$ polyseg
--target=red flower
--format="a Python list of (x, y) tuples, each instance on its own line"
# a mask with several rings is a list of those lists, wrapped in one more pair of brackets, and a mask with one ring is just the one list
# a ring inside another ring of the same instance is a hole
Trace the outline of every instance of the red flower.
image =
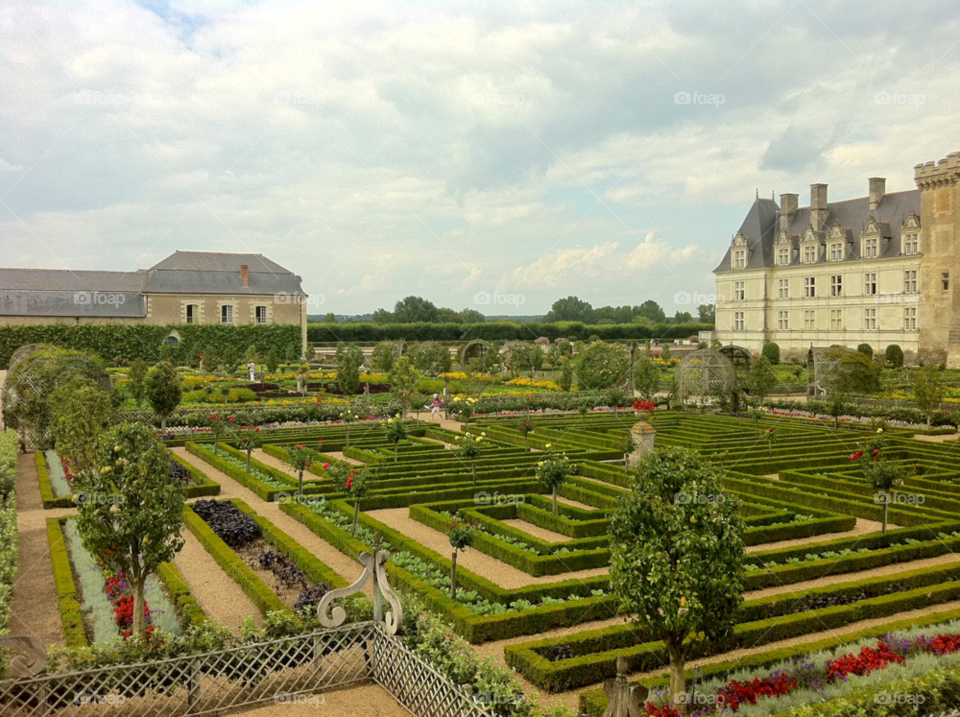
[(863, 457), (863, 451), (857, 451), (850, 456), (850, 461), (854, 461), (858, 460)]
[(880, 451), (879, 449), (875, 449), (872, 453), (873, 456), (875, 456), (879, 455)]
[(230, 416), (232, 417), (228, 417), (228, 422), (234, 422), (234, 417)]

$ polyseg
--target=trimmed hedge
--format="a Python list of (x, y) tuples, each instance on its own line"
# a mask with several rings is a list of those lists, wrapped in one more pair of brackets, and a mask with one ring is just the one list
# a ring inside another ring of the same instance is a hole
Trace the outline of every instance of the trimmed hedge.
[(73, 495), (60, 498), (56, 497), (53, 489), (45, 456), (43, 451), (37, 450), (34, 454), (35, 463), (38, 476), (41, 496), (44, 509), (64, 508), (71, 508), (75, 506)]
[(164, 584), (171, 599), (178, 609), (181, 619), (181, 623), (185, 626), (197, 626), (207, 622), (208, 618), (187, 585), (180, 572), (173, 563), (164, 563), (159, 566), (157, 573), (159, 578)]
[(186, 487), (185, 493), (186, 499), (220, 495), (221, 489), (220, 484), (213, 481), (202, 471), (184, 460), (180, 457), (171, 451), (170, 458), (185, 468), (186, 468), (193, 484)]
[(72, 568), (60, 520), (55, 518), (47, 518), (46, 523), (47, 534), (55, 582), (58, 603), (66, 646), (75, 648), (88, 647), (88, 642), (85, 632), (77, 588), (74, 580)]

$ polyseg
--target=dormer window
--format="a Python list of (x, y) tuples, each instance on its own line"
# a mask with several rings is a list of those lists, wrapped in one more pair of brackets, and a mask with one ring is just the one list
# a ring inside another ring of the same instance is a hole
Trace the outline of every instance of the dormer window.
[(905, 255), (915, 255), (920, 253), (919, 248), (920, 219), (916, 214), (911, 212), (904, 221), (901, 228), (902, 244), (902, 253)]
[(903, 253), (906, 255), (915, 255), (919, 253), (919, 233), (906, 233), (903, 238)]
[(789, 248), (780, 248), (778, 250), (777, 261), (778, 265), (783, 266), (789, 265), (790, 261), (790, 252)]
[(860, 236), (861, 246), (861, 259), (879, 258), (885, 250), (890, 239), (889, 226), (886, 222), (879, 222), (872, 217), (867, 223)]
[(862, 253), (861, 251), (862, 258), (874, 258), (879, 257), (879, 237), (871, 237), (862, 239)]
[(746, 249), (738, 249), (733, 252), (733, 269), (744, 269), (746, 266)]
[(816, 263), (818, 258), (818, 249), (817, 245), (808, 245), (803, 247), (803, 263)]
[(830, 245), (830, 261), (840, 261), (844, 259), (844, 247), (843, 242), (832, 242)]

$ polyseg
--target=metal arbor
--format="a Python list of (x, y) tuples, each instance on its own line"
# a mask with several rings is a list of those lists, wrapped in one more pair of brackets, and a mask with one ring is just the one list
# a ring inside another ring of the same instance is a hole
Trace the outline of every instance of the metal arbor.
[(827, 396), (834, 392), (841, 377), (842, 361), (846, 355), (856, 353), (851, 349), (837, 345), (825, 348), (811, 348), (808, 353), (808, 378), (809, 382), (808, 395), (812, 397)]
[(701, 349), (689, 353), (675, 369), (675, 378), (679, 398), (684, 401), (689, 397), (698, 397), (702, 407), (708, 396), (730, 393), (737, 384), (736, 369), (732, 360), (718, 350), (708, 349)]

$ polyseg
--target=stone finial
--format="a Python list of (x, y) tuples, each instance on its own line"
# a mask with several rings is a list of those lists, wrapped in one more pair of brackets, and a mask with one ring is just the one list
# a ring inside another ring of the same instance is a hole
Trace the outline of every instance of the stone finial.
[(626, 676), (629, 671), (627, 660), (625, 656), (617, 656), (617, 678), (605, 681), (604, 690), (608, 700), (608, 706), (604, 713), (604, 717), (641, 717), (646, 714), (644, 703), (648, 695), (648, 690), (645, 686), (637, 684), (631, 685), (628, 681)]

